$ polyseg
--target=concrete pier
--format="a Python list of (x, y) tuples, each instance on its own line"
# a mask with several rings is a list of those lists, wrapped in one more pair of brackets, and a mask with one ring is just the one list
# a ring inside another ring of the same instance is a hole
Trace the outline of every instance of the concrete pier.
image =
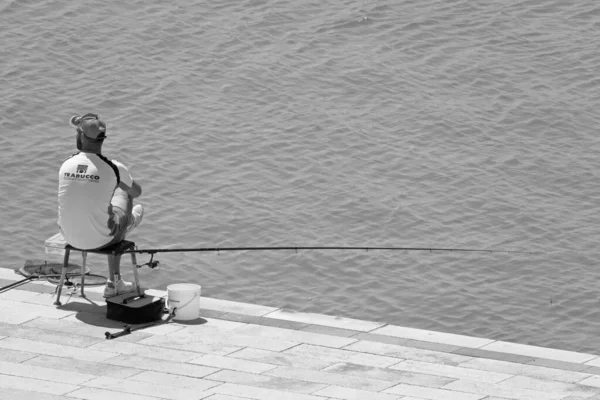
[[(388, 400), (500, 400), (504, 399), (547, 400), (600, 399), (600, 356), (392, 325), (326, 315), (299, 313), (270, 307), (201, 297), (201, 319), (189, 322), (170, 322), (107, 341), (104, 333), (119, 331), (124, 324), (105, 318), (106, 306), (100, 288), (86, 288), (87, 300), (63, 291), (61, 307), (52, 306), (55, 286), (38, 280), (0, 294), (0, 399), (24, 399), (47, 400), (69, 399), (152, 400), (162, 399), (259, 400), (324, 400), (343, 399)], [(0, 268), (0, 287), (23, 278), (11, 270)], [(166, 291), (148, 290), (154, 296), (166, 296)]]

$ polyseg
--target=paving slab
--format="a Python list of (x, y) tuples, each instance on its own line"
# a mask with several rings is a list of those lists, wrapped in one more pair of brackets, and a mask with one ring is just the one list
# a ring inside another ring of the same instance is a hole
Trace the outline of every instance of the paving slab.
[(43, 315), (43, 309), (33, 309), (30, 307), (21, 307), (19, 302), (0, 300), (0, 309), (3, 311), (0, 314), (0, 323), (17, 324), (21, 324), (28, 321), (33, 320)]
[(6, 280), (5, 284), (3, 281), (4, 285), (18, 281), (22, 280), (24, 277), (21, 275), (15, 272), (14, 269), (4, 268), (0, 268), (0, 279)]
[(358, 352), (352, 350), (332, 348), (307, 344), (301, 344), (283, 352), (284, 354), (308, 355), (326, 360), (338, 362), (347, 362), (362, 365), (378, 367), (388, 367), (401, 361), (404, 359), (381, 355)]
[(69, 346), (80, 347), (84, 348), (93, 345), (102, 341), (101, 337), (93, 337), (74, 334), (70, 332), (58, 332), (50, 330), (41, 329), (20, 325), (0, 323), (0, 335), (11, 337), (31, 340), (41, 342), (60, 344), (68, 344)]
[(334, 372), (339, 374), (343, 374), (355, 377), (371, 378), (375, 379), (388, 381), (395, 384), (402, 383), (412, 384), (425, 387), (438, 388), (456, 380), (453, 378), (437, 375), (426, 374), (409, 371), (395, 370), (388, 368), (380, 368), (348, 363), (339, 363), (323, 369), (324, 372)]
[(275, 327), (251, 325), (246, 324), (246, 326), (236, 329), (235, 333), (247, 335), (251, 336), (266, 337), (300, 343), (304, 343), (328, 347), (341, 348), (356, 342), (358, 340), (341, 336), (334, 336), (326, 334), (317, 333), (297, 330), (293, 330)]
[(398, 362), (407, 359), (439, 364), (456, 365), (471, 360), (473, 357), (439, 351), (435, 351), (418, 348), (414, 348), (403, 345), (398, 345), (362, 340), (345, 347), (344, 349), (360, 353), (372, 354), (396, 358)]
[(165, 373), (153, 371), (145, 371), (129, 378), (135, 381), (153, 383), (159, 382), (163, 385), (178, 388), (192, 389), (198, 392), (203, 392), (220, 384), (221, 383), (200, 378), (183, 376), (170, 373)]
[(230, 400), (251, 399), (248, 397), (231, 396), (227, 395), (219, 394), (214, 394), (209, 397), (206, 397), (207, 400)]
[(298, 330), (309, 326), (310, 324), (299, 322), (271, 318), (263, 316), (257, 316), (234, 313), (225, 313), (211, 310), (201, 309), (199, 314), (204, 317), (212, 317), (227, 320), (247, 323), (256, 325), (271, 326), (289, 329), (293, 329)]
[(439, 400), (480, 400), (488, 396), (484, 394), (472, 393), (468, 391), (453, 390), (438, 388), (431, 388), (408, 384), (403, 383), (395, 386), (384, 391), (384, 393), (416, 397), (420, 399)]
[(206, 377), (220, 370), (216, 368), (181, 362), (169, 361), (143, 357), (126, 355), (121, 355), (104, 361), (105, 364), (127, 367), (151, 371), (167, 373), (183, 376), (199, 378)]
[(20, 363), (38, 356), (38, 354), (26, 351), (0, 348), (0, 360), (8, 362)]
[(313, 325), (318, 325), (336, 328), (367, 332), (383, 327), (385, 324), (381, 323), (365, 321), (355, 319), (340, 317), (319, 314), (295, 312), (290, 310), (276, 310), (265, 315), (265, 317), (305, 323)]
[(206, 377), (206, 379), (225, 383), (231, 383), (257, 387), (284, 391), (296, 393), (304, 393), (306, 394), (314, 392), (327, 386), (326, 384), (313, 382), (306, 380), (302, 380), (282, 377), (272, 376), (265, 374), (255, 374), (237, 371), (226, 370), (222, 370)]
[[(27, 284), (0, 294), (0, 399), (168, 400), (241, 400), (356, 400), (600, 400), (600, 357), (596, 354), (587, 354), (366, 321), (284, 310), (264, 306), (207, 298), (201, 298), (201, 318), (194, 321), (170, 321), (111, 340), (105, 340), (104, 332), (121, 330), (124, 323), (106, 319), (106, 304), (101, 298), (101, 288), (90, 288), (88, 299), (64, 295), (62, 307), (53, 306), (52, 285), (41, 281)], [(22, 278), (11, 271), (0, 268), (0, 282), (13, 282)], [(153, 295), (166, 296), (165, 291), (151, 290)]]
[(538, 359), (534, 357), (517, 354), (507, 353), (499, 351), (495, 351), (471, 348), (462, 347), (452, 351), (452, 353), (477, 358), (495, 359), (498, 360), (515, 362), (527, 364), (527, 363), (535, 363)]
[(594, 375), (600, 375), (600, 367), (586, 367), (580, 371), (583, 372)]
[(32, 303), (36, 304), (35, 300), (41, 298), (46, 301), (47, 296), (41, 296), (41, 293), (31, 291), (14, 289), (8, 291), (0, 293), (0, 300), (7, 300), (18, 301), (28, 303)]
[(189, 363), (236, 371), (255, 373), (262, 373), (277, 368), (277, 366), (269, 363), (260, 362), (216, 355), (212, 354), (208, 354), (196, 357), (191, 360), (187, 361)]
[(270, 313), (277, 310), (277, 308), (250, 304), (212, 298), (202, 297), (200, 301), (200, 307), (212, 310), (221, 311), (229, 313), (237, 313), (255, 316), (265, 316)]
[(550, 391), (535, 390), (526, 388), (522, 388), (506, 385), (485, 383), (466, 380), (458, 380), (445, 386), (444, 389), (463, 392), (474, 393), (483, 396), (494, 396), (502, 398), (520, 400), (561, 400), (569, 395), (564, 393), (558, 393)]
[(211, 334), (206, 335), (194, 333), (183, 334), (173, 333), (175, 334), (161, 335), (156, 335), (142, 340), (138, 343), (149, 345), (212, 354), (225, 355), (246, 347), (275, 351), (282, 351), (296, 346), (300, 343), (287, 340), (251, 335), (245, 335), (233, 333), (215, 335)]
[(0, 387), (0, 400), (63, 400), (66, 398), (59, 395), (37, 392), (29, 390), (25, 390), (12, 388)]
[(60, 355), (64, 357), (72, 358), (87, 361), (95, 361), (100, 362), (118, 355), (117, 353), (106, 352), (71, 346), (37, 341), (33, 340), (10, 337), (0, 340), (0, 348), (30, 352), (38, 354), (51, 355)]
[(0, 374), (0, 390), (9, 389), (14, 389), (26, 391), (37, 392), (46, 394), (63, 395), (78, 389), (78, 386), (71, 384), (45, 380), (31, 377), (13, 376), (4, 374)]
[(313, 370), (289, 367), (278, 367), (264, 373), (266, 375), (287, 378), (297, 380), (324, 384), (327, 385), (338, 386), (374, 392), (378, 392), (395, 385), (389, 381), (361, 376), (342, 374), (337, 373), (334, 371)]
[(592, 376), (591, 374), (587, 373), (555, 368), (497, 360), (493, 359), (478, 358), (474, 358), (459, 365), (462, 367), (487, 371), (498, 372), (507, 374), (525, 376), (559, 382), (576, 383)]
[(0, 362), (0, 375), (8, 375), (14, 377), (34, 377), (37, 379), (47, 381), (78, 385), (82, 383), (96, 378), (96, 376), (88, 373), (84, 373), (77, 371), (71, 371), (65, 374), (57, 374), (55, 369), (44, 366), (37, 366), (30, 364), (25, 364), (1, 361)]
[(87, 374), (91, 374), (97, 376), (104, 376), (120, 378), (126, 378), (143, 373), (143, 370), (128, 366), (120, 366), (103, 363), (86, 361), (63, 357), (56, 355), (37, 355), (24, 361), (22, 365), (27, 365), (38, 366), (53, 369), (58, 374), (63, 374), (68, 377), (70, 372), (83, 372)]
[(181, 350), (171, 349), (160, 347), (144, 345), (139, 343), (131, 342), (127, 342), (116, 340), (104, 340), (89, 346), (88, 349), (103, 351), (114, 353), (140, 356), (155, 359), (160, 359), (170, 361), (183, 362), (187, 362), (196, 358), (200, 355), (194, 352)]
[(321, 396), (325, 396), (337, 399), (342, 399), (353, 400), (358, 399), (381, 400), (395, 400), (398, 398), (396, 395), (363, 390), (350, 388), (341, 386), (329, 386), (314, 393), (314, 394)]
[(583, 363), (588, 362), (597, 358), (597, 355), (588, 354), (535, 346), (508, 342), (500, 341), (496, 341), (481, 347), (482, 350), (488, 350), (534, 357), (576, 363)]
[(362, 334), (362, 332), (354, 330), (326, 326), (318, 325), (311, 324), (301, 328), (299, 330), (303, 331), (323, 334), (328, 335), (343, 337), (352, 337), (358, 341), (357, 335)]
[(493, 372), (461, 367), (411, 360), (406, 360), (389, 367), (395, 369), (405, 371), (439, 376), (457, 379), (464, 379), (482, 382), (496, 383), (507, 380), (515, 375), (497, 372)]
[(457, 346), (439, 343), (410, 339), (396, 337), (369, 333), (359, 333), (352, 336), (353, 338), (370, 342), (377, 342), (397, 345), (414, 348), (450, 353), (464, 348)]
[(101, 389), (109, 388), (114, 391), (135, 395), (154, 397), (173, 400), (194, 400), (198, 399), (197, 390), (190, 388), (179, 387), (170, 385), (170, 381), (165, 382), (157, 381), (143, 381), (132, 379), (123, 379), (108, 377), (100, 377), (93, 380), (82, 383), (83, 386), (92, 388)]
[(289, 353), (285, 352), (278, 352), (266, 350), (249, 348), (243, 348), (238, 351), (228, 354), (229, 358), (255, 361), (276, 366), (294, 366), (300, 368), (305, 368), (315, 370), (320, 370), (338, 363), (338, 360), (334, 359), (324, 359), (317, 355)]
[(131, 393), (97, 388), (84, 387), (67, 394), (65, 398), (71, 399), (100, 400), (156, 400), (160, 398), (154, 396), (149, 396), (139, 395)]
[(230, 383), (226, 383), (208, 390), (206, 393), (211, 394), (219, 394), (257, 400), (273, 400), (277, 399), (288, 400), (324, 400), (325, 397), (301, 393), (297, 393), (285, 390), (281, 390), (259, 387)]
[(387, 325), (370, 332), (375, 334), (391, 336), (408, 339), (433, 342), (464, 347), (476, 348), (480, 348), (495, 342), (494, 340), (440, 332), (391, 325)]
[(548, 392), (556, 394), (563, 394), (563, 396), (576, 396), (585, 398), (594, 396), (600, 393), (600, 387), (587, 386), (585, 379), (578, 384), (574, 383), (559, 382), (525, 376), (514, 376), (501, 382), (497, 383), (497, 387), (519, 388), (535, 390), (543, 392)]

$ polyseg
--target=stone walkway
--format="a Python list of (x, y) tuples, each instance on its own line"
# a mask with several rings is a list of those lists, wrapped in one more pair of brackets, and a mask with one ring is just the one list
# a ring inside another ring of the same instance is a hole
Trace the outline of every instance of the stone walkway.
[[(385, 400), (499, 400), (503, 399), (554, 400), (600, 399), (600, 356), (566, 351), (317, 314), (296, 313), (275, 308), (201, 297), (201, 319), (188, 323), (173, 322), (145, 329), (111, 340), (105, 339), (105, 331), (117, 332), (124, 324), (105, 319), (106, 308), (98, 288), (86, 288), (88, 300), (63, 292), (63, 307), (52, 306), (54, 285), (35, 281), (0, 294), (0, 399), (24, 399), (47, 400), (67, 399), (152, 400), (160, 399), (261, 400), (323, 400), (346, 399)], [(11, 270), (0, 268), (0, 287), (22, 278)], [(149, 290), (152, 295), (165, 296), (165, 292)]]

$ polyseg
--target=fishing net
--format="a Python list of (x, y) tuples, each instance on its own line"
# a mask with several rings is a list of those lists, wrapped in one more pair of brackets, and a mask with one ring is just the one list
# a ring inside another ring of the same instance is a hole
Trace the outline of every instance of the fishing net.
[[(107, 278), (103, 276), (95, 274), (87, 273), (84, 277), (85, 286), (102, 286), (106, 284)], [(78, 272), (78, 274), (70, 276), (65, 279), (64, 285), (68, 287), (71, 286), (81, 286), (81, 276)], [(59, 284), (60, 276), (51, 276), (46, 279), (50, 282), (54, 284)]]
[[(15, 269), (15, 272), (27, 278), (35, 278), (44, 279), (51, 276), (60, 278), (63, 265), (63, 262), (52, 262), (27, 260), (24, 266)], [(69, 263), (67, 269), (66, 273), (68, 277), (80, 275), (81, 271), (81, 266)], [(89, 268), (86, 267), (85, 273), (91, 272)]]
[[(54, 284), (59, 284), (63, 263), (61, 262), (55, 262), (37, 261), (27, 260), (24, 266), (15, 269), (15, 272), (27, 278), (34, 279), (45, 279)], [(69, 286), (81, 284), (81, 266), (76, 264), (69, 263), (67, 267), (66, 274), (65, 285)], [(91, 274), (91, 270), (86, 266), (84, 273), (85, 273), (84, 281), (86, 286), (103, 285), (107, 282), (107, 278), (101, 275)]]

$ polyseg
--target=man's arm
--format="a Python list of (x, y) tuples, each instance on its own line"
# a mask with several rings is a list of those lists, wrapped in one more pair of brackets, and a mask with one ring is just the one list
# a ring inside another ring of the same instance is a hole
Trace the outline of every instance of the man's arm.
[(119, 188), (127, 192), (131, 198), (136, 198), (140, 196), (142, 192), (141, 185), (132, 178), (127, 168), (121, 163), (115, 160), (111, 161), (117, 166), (120, 176)]
[(142, 193), (142, 189), (141, 185), (134, 180), (132, 180), (132, 185), (130, 186), (126, 185), (122, 180), (119, 184), (119, 187), (128, 193), (132, 198), (136, 198), (140, 196)]

